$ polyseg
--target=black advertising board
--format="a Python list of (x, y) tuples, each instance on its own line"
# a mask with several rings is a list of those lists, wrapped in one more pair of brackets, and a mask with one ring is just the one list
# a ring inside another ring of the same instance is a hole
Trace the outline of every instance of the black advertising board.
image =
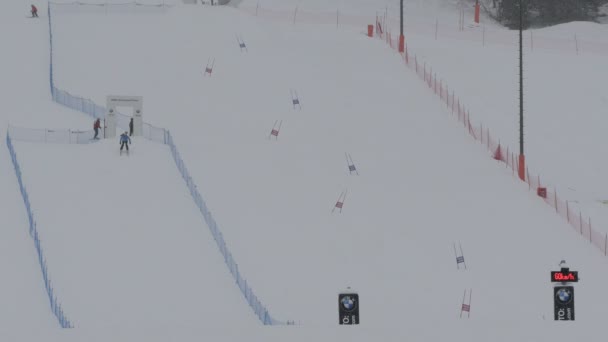
[(338, 298), (339, 312), (339, 325), (355, 325), (360, 323), (359, 314), (359, 298), (358, 294), (354, 293), (341, 293)]
[(566, 321), (575, 320), (574, 302), (574, 286), (554, 286), (554, 319), (558, 321)]

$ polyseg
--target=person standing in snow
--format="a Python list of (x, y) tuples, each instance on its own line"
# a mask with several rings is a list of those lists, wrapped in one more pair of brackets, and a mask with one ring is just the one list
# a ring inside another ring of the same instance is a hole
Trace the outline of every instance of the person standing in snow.
[(93, 139), (99, 139), (98, 137), (99, 129), (101, 128), (100, 119), (98, 118), (94, 123), (94, 127), (95, 134)]
[(129, 136), (132, 136), (133, 134), (133, 118), (130, 119), (129, 127), (130, 131)]
[(120, 146), (121, 144), (120, 150), (122, 153), (123, 147), (127, 147), (126, 148), (127, 153), (129, 150), (129, 146), (127, 145), (131, 144), (131, 140), (128, 134), (129, 133), (125, 131), (120, 137)]
[(38, 16), (37, 11), (38, 11), (36, 6), (33, 4), (31, 4), (31, 12), (32, 18), (38, 18)]

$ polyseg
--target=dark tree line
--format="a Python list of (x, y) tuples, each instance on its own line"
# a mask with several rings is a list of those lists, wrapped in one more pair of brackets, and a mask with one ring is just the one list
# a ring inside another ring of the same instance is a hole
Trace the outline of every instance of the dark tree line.
[[(524, 28), (531, 27), (540, 27), (575, 21), (594, 21), (598, 18), (598, 14), (599, 7), (607, 3), (608, 0), (522, 0), (523, 6), (523, 18)], [(519, 27), (519, 21), (520, 11), (519, 6), (520, 0), (492, 0), (492, 4), (497, 10), (497, 19), (506, 26), (514, 29)]]

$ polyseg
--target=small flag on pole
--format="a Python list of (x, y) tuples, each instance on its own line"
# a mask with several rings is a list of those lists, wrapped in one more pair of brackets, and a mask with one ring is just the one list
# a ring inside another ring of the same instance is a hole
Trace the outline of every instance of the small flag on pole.
[(349, 170), (349, 174), (351, 175), (354, 173), (357, 175), (359, 175), (358, 171), (352, 159), (352, 157), (349, 153), (345, 153), (347, 164)]
[(464, 317), (463, 316), (463, 312), (467, 312), (467, 318), (470, 318), (471, 307), (471, 303), (472, 289), (469, 289), (468, 300), (468, 304), (466, 299), (467, 297), (467, 291), (465, 288), (464, 293), (461, 308), (460, 314), (460, 318)]
[(301, 106), (300, 101), (298, 95), (296, 91), (292, 89), (290, 92), (292, 100), (293, 109), (295, 109), (297, 108), (301, 110)]
[(376, 29), (378, 33), (380, 36), (381, 37), (383, 33), (382, 26), (382, 25), (377, 15), (376, 17)]
[(339, 211), (341, 214), (344, 204), (347, 193), (348, 190), (345, 191), (341, 192), (339, 197), (333, 209), (332, 208), (332, 213), (334, 213), (336, 209), (339, 209)]
[(248, 52), (248, 51), (247, 47), (242, 37), (237, 35), (236, 37), (237, 41), (238, 44), (241, 52), (246, 51), (244, 52)]
[(211, 73), (212, 75), (215, 59), (214, 57), (213, 59), (209, 58), (205, 69), (204, 76), (208, 75), (211, 76)]
[(459, 255), (456, 248), (456, 244), (454, 242), (453, 245), (454, 251), (457, 264), (457, 269), (460, 269), (460, 265), (461, 263), (466, 271), (467, 268), (462, 248), (460, 241), (459, 243), (459, 247), (460, 253)]
[(269, 139), (274, 136), (276, 141), (277, 139), (278, 141), (278, 135), (279, 135), (282, 124), (282, 120), (276, 120), (274, 124), (270, 134), (268, 137), (268, 139)]

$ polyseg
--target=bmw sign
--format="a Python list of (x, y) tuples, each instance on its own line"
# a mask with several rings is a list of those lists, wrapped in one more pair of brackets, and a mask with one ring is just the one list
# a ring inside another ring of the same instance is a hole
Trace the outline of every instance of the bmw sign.
[(564, 321), (575, 320), (574, 301), (574, 286), (555, 286), (554, 289), (554, 319), (558, 321)]
[(359, 316), (359, 298), (358, 294), (354, 293), (341, 293), (338, 298), (339, 314), (339, 325), (352, 325), (360, 323)]

